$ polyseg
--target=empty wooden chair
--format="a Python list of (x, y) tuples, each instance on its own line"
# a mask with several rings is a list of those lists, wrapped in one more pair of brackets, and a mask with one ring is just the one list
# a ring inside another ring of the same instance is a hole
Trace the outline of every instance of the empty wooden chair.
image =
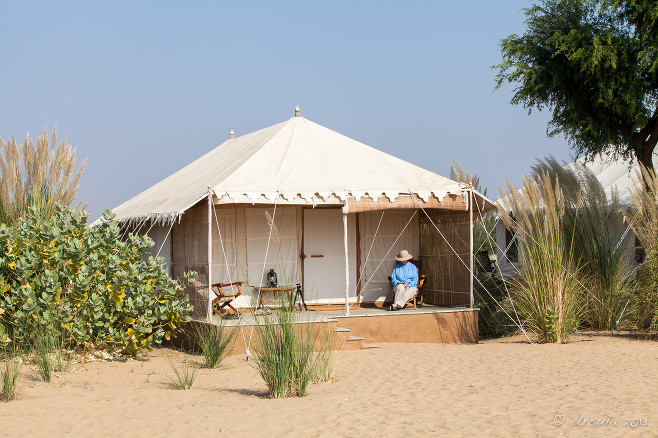
[(237, 313), (237, 310), (231, 303), (234, 299), (241, 295), (241, 288), (244, 282), (240, 281), (239, 282), (225, 283), (218, 283), (212, 284), (212, 290), (216, 296), (212, 302), (212, 307), (213, 313), (220, 314), (223, 309), (228, 306), (232, 310)]

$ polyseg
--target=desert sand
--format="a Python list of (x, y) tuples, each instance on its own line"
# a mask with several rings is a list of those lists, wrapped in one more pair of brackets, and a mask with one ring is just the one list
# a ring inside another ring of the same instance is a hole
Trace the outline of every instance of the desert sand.
[(269, 399), (264, 384), (245, 355), (228, 357), (217, 370), (201, 369), (191, 390), (173, 390), (166, 385), (173, 374), (167, 359), (180, 363), (185, 360), (199, 361), (199, 357), (169, 348), (160, 348), (137, 360), (75, 363), (72, 371), (57, 374), (50, 383), (43, 383), (28, 365), (21, 370), (18, 400), (0, 404), (0, 437), (104, 436), (192, 437), (248, 436), (465, 436), (658, 436), (658, 410), (657, 383), (658, 343), (625, 337), (593, 334), (575, 336), (568, 345), (531, 345), (516, 337), (481, 342), (474, 345), (417, 344), (383, 344), (377, 349), (338, 352), (334, 382), (310, 385), (305, 398)]

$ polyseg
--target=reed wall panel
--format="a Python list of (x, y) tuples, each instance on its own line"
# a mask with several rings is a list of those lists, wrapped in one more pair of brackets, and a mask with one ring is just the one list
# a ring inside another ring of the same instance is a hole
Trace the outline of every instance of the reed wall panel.
[(172, 277), (182, 281), (185, 272), (192, 271), (197, 272), (196, 281), (188, 286), (185, 291), (194, 307), (195, 317), (206, 318), (208, 313), (209, 292), (208, 271), (209, 264), (208, 257), (208, 212), (206, 202), (202, 201), (184, 213), (179, 223), (175, 224), (172, 229)]
[(420, 255), (423, 266), (423, 273), (428, 276), (423, 289), (423, 298), (425, 303), (442, 306), (470, 305), (470, 275), (469, 271), (470, 243), (470, 228), (468, 212), (449, 212), (438, 210), (426, 210), (427, 214), (422, 214), (419, 221)]

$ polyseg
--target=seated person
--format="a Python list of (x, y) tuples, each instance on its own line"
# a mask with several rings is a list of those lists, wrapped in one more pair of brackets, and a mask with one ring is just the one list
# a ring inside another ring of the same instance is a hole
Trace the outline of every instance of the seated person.
[(414, 257), (406, 250), (402, 250), (396, 258), (397, 263), (395, 266), (391, 275), (391, 282), (394, 292), (394, 302), (389, 308), (389, 310), (399, 310), (403, 308), (408, 300), (412, 298), (417, 293), (418, 273), (416, 266), (412, 263), (407, 262)]

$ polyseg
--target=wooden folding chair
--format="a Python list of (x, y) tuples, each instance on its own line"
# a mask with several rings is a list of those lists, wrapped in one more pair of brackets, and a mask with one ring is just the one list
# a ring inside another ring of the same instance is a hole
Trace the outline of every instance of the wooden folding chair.
[[(212, 284), (211, 288), (216, 296), (212, 302), (212, 307), (213, 313), (220, 314), (223, 309), (227, 306), (235, 312), (238, 312), (236, 308), (230, 303), (236, 298), (241, 295), (241, 288), (244, 282), (240, 281), (239, 282), (225, 283), (218, 283)], [(237, 286), (237, 293), (226, 293), (223, 288), (231, 288), (231, 291), (235, 291), (235, 286)]]

